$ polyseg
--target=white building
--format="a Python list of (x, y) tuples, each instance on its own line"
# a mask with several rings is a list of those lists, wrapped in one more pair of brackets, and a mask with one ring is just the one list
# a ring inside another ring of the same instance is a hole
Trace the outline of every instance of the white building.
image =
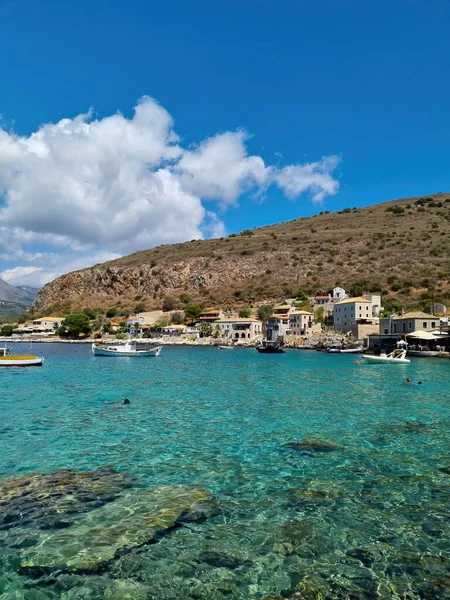
[(381, 295), (379, 294), (366, 294), (365, 293), (364, 298), (368, 300), (372, 303), (372, 316), (374, 317), (378, 317), (382, 309), (381, 302)]
[(250, 318), (242, 318), (236, 317), (234, 318), (224, 318), (216, 320), (213, 324), (213, 326), (218, 325), (221, 330), (221, 337), (225, 339), (230, 339), (236, 341), (240, 340), (253, 341), (257, 338), (262, 336), (263, 332), (262, 327), (262, 322), (258, 320)]
[(314, 325), (314, 314), (310, 312), (302, 310), (298, 310), (289, 314), (289, 329), (291, 335), (300, 336), (305, 335)]
[(340, 287), (335, 287), (333, 290), (333, 294), (332, 298), (333, 302), (338, 302), (347, 298), (349, 298), (348, 297), (344, 289)]

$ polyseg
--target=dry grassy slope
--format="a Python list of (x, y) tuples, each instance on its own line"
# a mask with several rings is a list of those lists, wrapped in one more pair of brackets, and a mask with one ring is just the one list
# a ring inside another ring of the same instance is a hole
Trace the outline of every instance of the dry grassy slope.
[[(364, 279), (373, 291), (403, 287), (404, 295), (412, 296), (427, 285), (427, 280), (442, 289), (444, 296), (449, 284), (450, 260), (450, 193), (426, 196), (421, 198), (432, 198), (434, 206), (427, 203), (423, 208), (415, 204), (419, 197), (396, 200), (364, 208), (303, 218), (253, 230), (251, 236), (243, 235), (162, 246), (140, 252), (106, 263), (65, 275), (46, 285), (35, 300), (34, 308), (38, 311), (59, 310), (64, 303), (72, 306), (121, 307), (126, 311), (134, 308), (137, 303), (147, 309), (160, 307), (164, 297), (169, 294), (178, 301), (179, 295), (184, 292), (204, 305), (233, 305), (265, 299), (277, 300), (301, 288), (308, 292), (326, 291), (338, 284), (348, 287), (356, 281)], [(402, 207), (405, 212), (398, 215), (386, 209)]]

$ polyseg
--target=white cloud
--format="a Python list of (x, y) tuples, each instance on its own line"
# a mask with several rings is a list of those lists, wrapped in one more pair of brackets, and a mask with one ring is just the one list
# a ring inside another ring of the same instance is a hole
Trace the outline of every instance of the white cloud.
[(295, 198), (306, 191), (310, 191), (313, 195), (313, 201), (318, 202), (322, 202), (325, 197), (329, 195), (334, 195), (338, 192), (339, 184), (337, 180), (333, 179), (332, 173), (338, 165), (340, 160), (338, 156), (331, 156), (327, 157), (322, 157), (321, 161), (309, 163), (302, 165), (293, 165), (285, 167), (274, 174), (274, 180), (289, 198)]
[(246, 143), (249, 136), (244, 131), (224, 132), (203, 140), (193, 148), (182, 148), (170, 114), (152, 98), (143, 97), (135, 108), (133, 118), (127, 119), (120, 113), (101, 119), (93, 119), (91, 112), (42, 126), (30, 136), (20, 136), (0, 128), (0, 252), (19, 263), (2, 273), (11, 283), (48, 280), (63, 272), (95, 263), (100, 256), (115, 256), (160, 244), (225, 234), (225, 225), (213, 210), (204, 208), (204, 201), (215, 202), (223, 209), (228, 205), (236, 205), (241, 195), (247, 192), (260, 193), (274, 183), (291, 199), (309, 191), (318, 202), (328, 195), (337, 193), (339, 185), (332, 174), (339, 161), (338, 157), (326, 157), (317, 162), (280, 168), (266, 165), (261, 157), (248, 154)]

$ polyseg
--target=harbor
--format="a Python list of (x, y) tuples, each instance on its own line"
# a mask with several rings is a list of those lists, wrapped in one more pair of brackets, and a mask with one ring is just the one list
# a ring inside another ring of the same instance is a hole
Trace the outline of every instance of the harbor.
[[(210, 347), (164, 347), (160, 359), (97, 358), (87, 344), (36, 344), (35, 352), (47, 356), (43, 369), (2, 371), (2, 405), (0, 489), (4, 499), (0, 504), (1, 594), (18, 593), (25, 598), (96, 598), (184, 598), (255, 599), (296, 596), (293, 566), (309, 590), (330, 590), (331, 597), (371, 599), (372, 589), (432, 590), (439, 598), (446, 575), (446, 555), (450, 437), (448, 386), (450, 362), (414, 359), (402, 368), (356, 364), (356, 355), (290, 351), (269, 358), (252, 350), (222, 352)], [(158, 502), (174, 516), (155, 538), (153, 526)], [(103, 539), (113, 544), (114, 554), (100, 555), (95, 545)], [(69, 505), (54, 491), (53, 485), (73, 494)], [(123, 509), (134, 511), (135, 519), (126, 524), (120, 520)], [(101, 538), (83, 538), (87, 526), (96, 528)], [(129, 544), (121, 549), (119, 533), (127, 527)], [(22, 493), (24, 484), (30, 486), (30, 507)], [(138, 531), (143, 521), (149, 524), (143, 539)], [(196, 518), (190, 506), (201, 496)], [(99, 488), (96, 506), (87, 499)], [(131, 400), (128, 406), (119, 405), (122, 395)], [(69, 544), (71, 529), (79, 542)], [(33, 493), (42, 499), (32, 505)], [(79, 554), (77, 543), (88, 549)], [(29, 346), (17, 344), (18, 353)], [(178, 520), (182, 511), (191, 517)]]

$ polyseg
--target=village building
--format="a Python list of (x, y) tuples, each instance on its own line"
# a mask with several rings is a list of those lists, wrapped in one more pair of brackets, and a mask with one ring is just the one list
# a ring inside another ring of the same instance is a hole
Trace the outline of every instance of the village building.
[(251, 318), (229, 317), (231, 318), (222, 318), (215, 321), (214, 324), (220, 327), (221, 331), (220, 337), (236, 341), (240, 340), (253, 341), (257, 338), (263, 336), (263, 326), (261, 321)]
[(324, 312), (324, 316), (330, 316), (333, 314), (334, 306), (337, 303), (343, 300), (348, 298), (348, 297), (344, 289), (340, 287), (336, 287), (331, 291), (333, 292), (326, 295), (317, 295), (311, 299), (311, 303), (314, 308), (323, 308)]
[(136, 315), (132, 315), (126, 319), (126, 330), (128, 335), (132, 336), (141, 335), (150, 328), (150, 326), (155, 324), (163, 315), (163, 313), (160, 309), (159, 311), (143, 312)]
[(162, 333), (166, 335), (174, 336), (178, 336), (183, 334), (186, 333), (187, 327), (188, 326), (179, 324), (181, 325), (172, 324), (174, 325), (169, 325), (162, 328)]
[(298, 336), (302, 336), (307, 335), (308, 331), (312, 329), (314, 325), (314, 313), (302, 310), (298, 310), (289, 314), (289, 327), (290, 335)]
[(335, 304), (333, 311), (333, 320), (334, 328), (339, 331), (348, 332), (352, 331), (352, 328), (356, 325), (358, 321), (368, 321), (372, 319), (372, 303), (362, 296), (361, 297), (351, 298), (347, 298)]
[(290, 304), (282, 304), (284, 305), (275, 306), (273, 310), (273, 316), (281, 316), (288, 315), (295, 311), (296, 307)]
[(266, 339), (275, 341), (280, 338), (284, 339), (284, 337), (290, 333), (290, 318), (288, 314), (282, 315), (273, 315), (268, 318), (266, 330)]
[(374, 317), (378, 317), (383, 308), (381, 304), (381, 295), (379, 294), (364, 294), (364, 298), (372, 303), (372, 316)]
[(222, 310), (216, 309), (211, 309), (201, 313), (197, 319), (197, 323), (207, 322), (212, 323), (213, 323), (219, 319), (223, 319), (224, 318), (224, 314)]
[(426, 331), (431, 330), (440, 329), (440, 317), (419, 311), (413, 311), (402, 315), (384, 318), (381, 318), (379, 322), (379, 333), (384, 335), (395, 334), (407, 334), (422, 330)]
[(31, 327), (34, 332), (51, 333), (55, 333), (61, 325), (63, 318), (55, 317), (43, 317), (43, 318), (32, 320)]

